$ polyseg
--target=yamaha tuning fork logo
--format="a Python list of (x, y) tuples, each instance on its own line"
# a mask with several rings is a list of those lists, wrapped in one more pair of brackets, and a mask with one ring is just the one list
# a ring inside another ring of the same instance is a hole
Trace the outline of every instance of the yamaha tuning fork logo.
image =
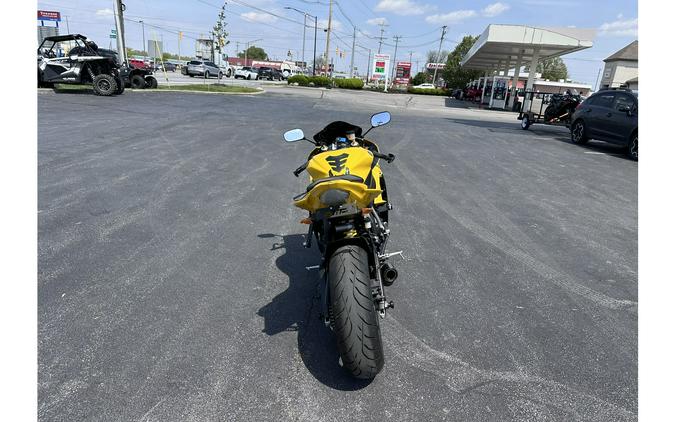
[(331, 156), (326, 158), (326, 160), (334, 171), (339, 172), (345, 167), (345, 164), (349, 155), (350, 154), (344, 153), (343, 154), (336, 156)]

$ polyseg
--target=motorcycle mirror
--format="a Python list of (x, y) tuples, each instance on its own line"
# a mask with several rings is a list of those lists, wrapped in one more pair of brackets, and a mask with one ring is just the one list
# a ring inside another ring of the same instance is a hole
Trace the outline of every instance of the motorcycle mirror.
[(286, 142), (294, 142), (299, 141), (305, 139), (304, 132), (300, 129), (294, 129), (288, 131), (284, 134), (284, 138)]
[(391, 120), (391, 116), (389, 112), (385, 111), (383, 112), (377, 113), (371, 116), (371, 125), (373, 128), (388, 124)]

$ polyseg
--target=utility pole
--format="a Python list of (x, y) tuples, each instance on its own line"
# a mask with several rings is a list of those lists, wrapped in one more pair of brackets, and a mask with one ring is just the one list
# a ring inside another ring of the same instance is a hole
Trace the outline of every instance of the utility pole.
[(317, 16), (314, 16), (315, 23), (314, 28), (314, 38), (313, 59), (312, 73), (314, 77), (316, 74), (316, 56), (317, 36)]
[(115, 21), (116, 25), (117, 35), (116, 39), (117, 41), (118, 54), (121, 64), (127, 64), (127, 61), (125, 45), (125, 40), (124, 23), (123, 12), (125, 8), (121, 0), (114, 0)]
[(184, 32), (180, 31), (178, 33), (178, 58), (179, 62), (181, 59), (181, 55), (180, 50), (181, 42), (183, 35), (183, 33)]
[(245, 52), (245, 58), (244, 56), (245, 61), (244, 62), (244, 66), (248, 66), (247, 61), (247, 55), (250, 43), (251, 44), (260, 41), (262, 41), (262, 39), (257, 39), (255, 40), (246, 42), (245, 45), (246, 48), (244, 54)]
[(398, 44), (399, 42), (402, 37), (400, 36), (393, 36), (395, 43), (395, 49), (393, 58), (392, 63), (392, 70), (391, 74), (392, 86), (393, 84), (395, 79), (396, 65), (396, 61)]
[(370, 79), (371, 58), (372, 49), (368, 49), (368, 57), (367, 70), (367, 74), (366, 83), (368, 83)]
[(313, 77), (316, 73), (316, 55), (317, 33), (317, 17), (295, 8), (287, 6), (283, 8), (286, 9), (293, 10), (299, 13), (302, 13), (304, 17), (303, 36), (303, 48), (302, 59), (305, 64), (305, 69), (307, 68), (305, 58), (305, 40), (306, 20), (307, 16), (314, 18), (314, 37), (313, 58), (313, 62), (312, 71)]
[[(444, 38), (444, 37), (446, 33), (447, 26), (444, 25), (442, 28), (442, 33), (440, 41), (439, 48), (437, 56), (437, 60), (441, 61), (440, 60), (440, 55)], [(434, 71), (434, 76), (433, 74), (432, 84), (435, 84), (438, 69), (438, 65), (436, 65)]]
[(353, 78), (354, 72), (354, 65), (355, 49), (356, 31), (356, 27), (354, 27), (353, 34), (353, 39), (351, 55), (350, 66), (350, 78)]
[(382, 53), (381, 52), (381, 49), (384, 38), (383, 35), (385, 30), (384, 28), (388, 25), (383, 22), (381, 22), (378, 24), (380, 27), (380, 33), (378, 50), (378, 54)]
[(329, 63), (330, 59), (329, 60), (330, 49), (329, 51), (330, 45), (330, 35), (332, 23), (332, 10), (333, 0), (329, 0), (329, 12), (328, 19), (327, 36), (326, 41), (325, 60), (326, 72), (326, 76), (328, 76), (329, 67)]
[(69, 25), (68, 16), (64, 15), (66, 21), (66, 25), (68, 34), (70, 34)]
[(147, 51), (145, 39), (144, 24), (145, 23), (141, 20), (138, 22), (140, 22), (142, 26), (143, 41), (143, 45), (142, 47), (144, 52), (144, 56), (147, 60)]
[(305, 62), (305, 52), (306, 34), (306, 28), (307, 24), (306, 23), (307, 13), (303, 13), (303, 34), (302, 53), (302, 61)]
[(411, 64), (412, 66), (412, 61), (413, 51), (409, 51), (409, 61)]

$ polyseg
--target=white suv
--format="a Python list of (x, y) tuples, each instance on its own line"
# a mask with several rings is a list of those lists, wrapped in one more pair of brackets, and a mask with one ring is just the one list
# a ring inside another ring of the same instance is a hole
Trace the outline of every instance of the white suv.
[(248, 66), (245, 66), (240, 68), (235, 71), (234, 75), (234, 79), (241, 78), (249, 80), (257, 80), (258, 78), (258, 74), (256, 70)]

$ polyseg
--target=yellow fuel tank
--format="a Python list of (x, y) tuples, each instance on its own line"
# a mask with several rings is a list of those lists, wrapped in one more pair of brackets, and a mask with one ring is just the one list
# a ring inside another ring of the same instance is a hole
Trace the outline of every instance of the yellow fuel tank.
[[(308, 187), (308, 191), (300, 197), (296, 197), (294, 204), (298, 207), (312, 212), (328, 206), (321, 201), (321, 194), (330, 189), (338, 189), (349, 193), (349, 197), (346, 202), (356, 203), (360, 207), (368, 207), (371, 203), (380, 204), (385, 202), (382, 197), (382, 190), (380, 185), (381, 171), (379, 164), (379, 159), (374, 157), (370, 151), (362, 147), (351, 147), (342, 149), (315, 154), (309, 161), (307, 168), (312, 184)], [(339, 179), (344, 175), (358, 176)]]

